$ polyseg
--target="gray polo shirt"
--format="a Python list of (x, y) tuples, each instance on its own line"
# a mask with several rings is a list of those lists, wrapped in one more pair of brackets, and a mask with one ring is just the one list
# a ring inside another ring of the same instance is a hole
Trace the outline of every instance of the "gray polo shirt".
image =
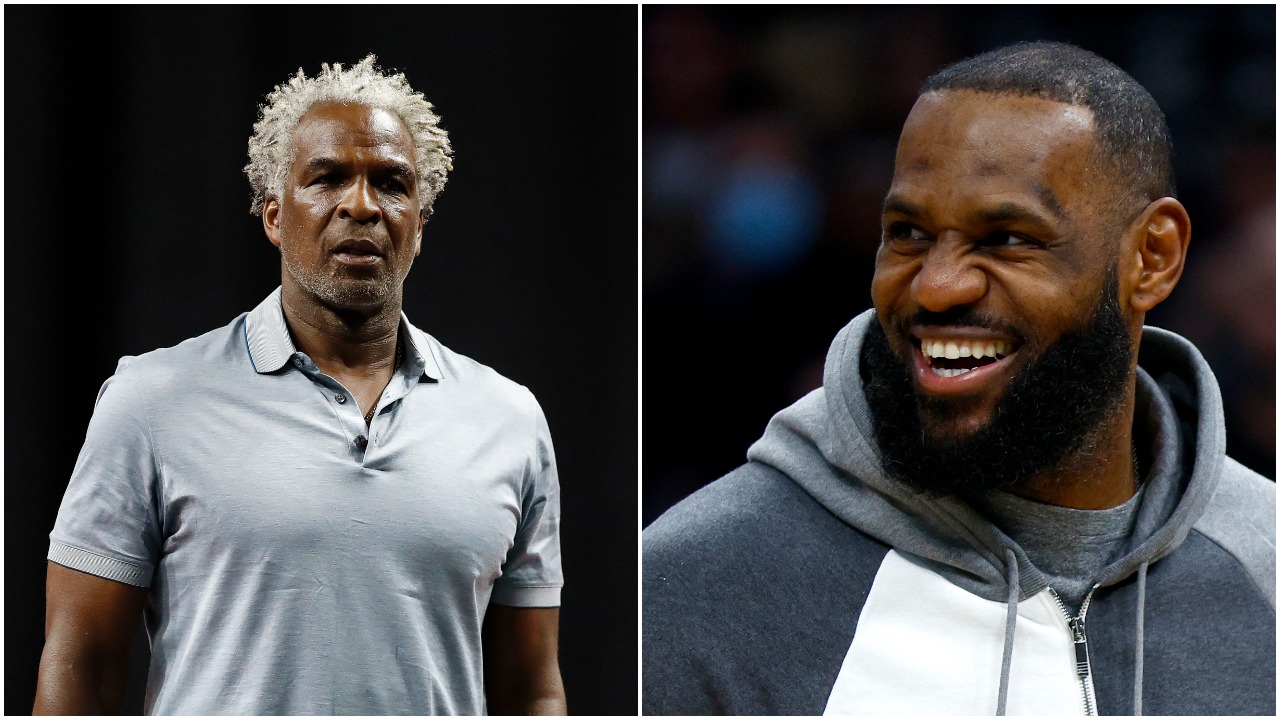
[(558, 483), (549, 431), (537, 402), (527, 389), (448, 349), (401, 318), (404, 361), (382, 396), (368, 429), (354, 397), (293, 348), (277, 292), (228, 326), (172, 347), (124, 359), (102, 389), (51, 537), (49, 560), (74, 569), (150, 589), (145, 619), (153, 650), (145, 708), (154, 714), (483, 714), (481, 627), (488, 603), (535, 607), (558, 606), (561, 584)]

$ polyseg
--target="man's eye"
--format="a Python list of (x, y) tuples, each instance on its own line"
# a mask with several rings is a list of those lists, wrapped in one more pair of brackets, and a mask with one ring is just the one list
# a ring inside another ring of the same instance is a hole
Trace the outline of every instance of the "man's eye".
[(407, 193), (407, 188), (402, 182), (395, 180), (388, 180), (383, 183), (384, 188), (392, 192), (401, 193)]
[(1029, 239), (1021, 235), (1014, 233), (1001, 231), (991, 233), (984, 238), (980, 244), (987, 247), (1012, 247), (1028, 245), (1032, 242)]
[(919, 228), (909, 223), (901, 222), (895, 222), (888, 227), (886, 235), (887, 239), (911, 241), (925, 241), (930, 239), (929, 235)]
[(326, 173), (315, 178), (311, 183), (313, 185), (320, 185), (327, 186), (335, 184), (338, 182), (338, 178), (336, 174), (332, 173)]

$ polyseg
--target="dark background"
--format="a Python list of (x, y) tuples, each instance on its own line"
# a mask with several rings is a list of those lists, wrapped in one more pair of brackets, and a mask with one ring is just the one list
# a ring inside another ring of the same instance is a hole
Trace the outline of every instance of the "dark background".
[(1275, 7), (963, 6), (925, 7), (689, 7), (649, 5), (643, 11), (643, 269), (642, 273), (645, 393), (643, 523), (648, 524), (673, 503), (740, 464), (772, 415), (820, 384), (824, 355), (837, 330), (871, 304), (869, 287), (880, 230), (880, 207), (891, 178), (898, 133), (925, 77), (954, 61), (1020, 40), (1055, 40), (1075, 43), (1120, 65), (1146, 87), (1163, 109), (1172, 128), (1179, 195), (1192, 218), (1193, 234), (1185, 275), (1170, 300), (1147, 315), (1147, 322), (1180, 332), (1197, 344), (1215, 371), (1223, 390), (1229, 454), (1270, 478), (1275, 478)]
[[(279, 257), (248, 210), (251, 192), (242, 171), (258, 103), (300, 66), (312, 77), (322, 62), (353, 63), (374, 51), (382, 67), (399, 69), (436, 107), (453, 142), (455, 167), (425, 229), (423, 252), (406, 284), (405, 311), (412, 321), (450, 347), (529, 387), (543, 406), (554, 439), (562, 485), (564, 588), (561, 627), (561, 662), (571, 713), (636, 714), (637, 448), (637, 40), (635, 7), (436, 7), (136, 8), (7, 6), (5, 14), (5, 309), (6, 391), (5, 714), (30, 713), (42, 641), (46, 540), (91, 415), (95, 394), (122, 355), (146, 352), (220, 327), (252, 308), (280, 282)], [(136, 672), (129, 711), (141, 710)]]

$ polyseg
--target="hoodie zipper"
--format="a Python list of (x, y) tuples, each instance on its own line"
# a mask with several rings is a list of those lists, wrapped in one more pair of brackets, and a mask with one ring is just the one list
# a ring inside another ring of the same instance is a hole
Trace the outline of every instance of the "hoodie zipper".
[(1081, 690), (1086, 716), (1097, 716), (1096, 703), (1093, 691), (1085, 625), (1085, 619), (1093, 594), (1097, 587), (1093, 587), (1083, 601), (1079, 616), (1073, 617), (1058, 594), (1052, 588), (1048, 588), (1067, 622), (1074, 646), (1076, 662), (1075, 667)]

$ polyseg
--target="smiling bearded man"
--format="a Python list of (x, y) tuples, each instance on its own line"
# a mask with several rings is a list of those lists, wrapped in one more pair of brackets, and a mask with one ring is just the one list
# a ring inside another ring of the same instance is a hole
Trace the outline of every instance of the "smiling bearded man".
[(120, 710), (133, 635), (144, 612), (152, 651), (145, 703), (148, 714), (564, 714), (565, 702), (557, 658), (560, 587), (558, 478), (546, 418), (528, 389), (451, 350), (409, 323), (402, 311), (404, 281), (422, 246), (422, 230), (451, 167), (451, 147), (432, 105), (399, 74), (383, 74), (369, 57), (350, 68), (326, 65), (315, 79), (300, 72), (269, 95), (249, 144), (248, 174), (265, 233), (281, 254), (281, 287), (229, 325), (173, 347), (123, 359), (104, 385), (53, 531), (48, 558), (46, 639), (35, 706), (37, 714), (101, 714)]
[[(912, 359), (895, 356), (879, 323), (870, 325), (862, 351), (861, 374), (882, 463), (889, 474), (924, 492), (966, 494), (985, 490), (1013, 488), (1024, 478), (1036, 477), (1056, 468), (1067, 458), (1079, 459), (1087, 442), (1122, 405), (1133, 349), (1118, 302), (1118, 279), (1111, 268), (1103, 296), (1082, 327), (1064, 335), (1027, 364), (1011, 382), (988, 425), (966, 436), (954, 437), (939, 429), (968, 411), (964, 398), (939, 398), (915, 391), (911, 375)], [(956, 358), (947, 357), (945, 347), (930, 356), (931, 367), (947, 364), (957, 377), (968, 366), (976, 369), (995, 362), (995, 355), (985, 353), (983, 348), (956, 348)], [(911, 324), (997, 329), (1000, 323), (970, 314), (936, 317), (923, 310)], [(1007, 333), (1020, 338), (1018, 331), (1008, 327)]]
[(740, 468), (676, 505), (644, 531), (644, 709), (647, 714), (1275, 714), (1274, 484), (1226, 457), (1220, 390), (1195, 346), (1171, 333), (1143, 326), (1144, 314), (1168, 297), (1182, 273), (1191, 220), (1175, 196), (1168, 129), (1151, 95), (1120, 69), (1087, 51), (1056, 43), (1026, 43), (993, 51), (948, 67), (927, 81), (903, 127), (884, 211), (872, 296), (874, 309), (855, 318), (830, 345), (822, 387), (775, 416)]

